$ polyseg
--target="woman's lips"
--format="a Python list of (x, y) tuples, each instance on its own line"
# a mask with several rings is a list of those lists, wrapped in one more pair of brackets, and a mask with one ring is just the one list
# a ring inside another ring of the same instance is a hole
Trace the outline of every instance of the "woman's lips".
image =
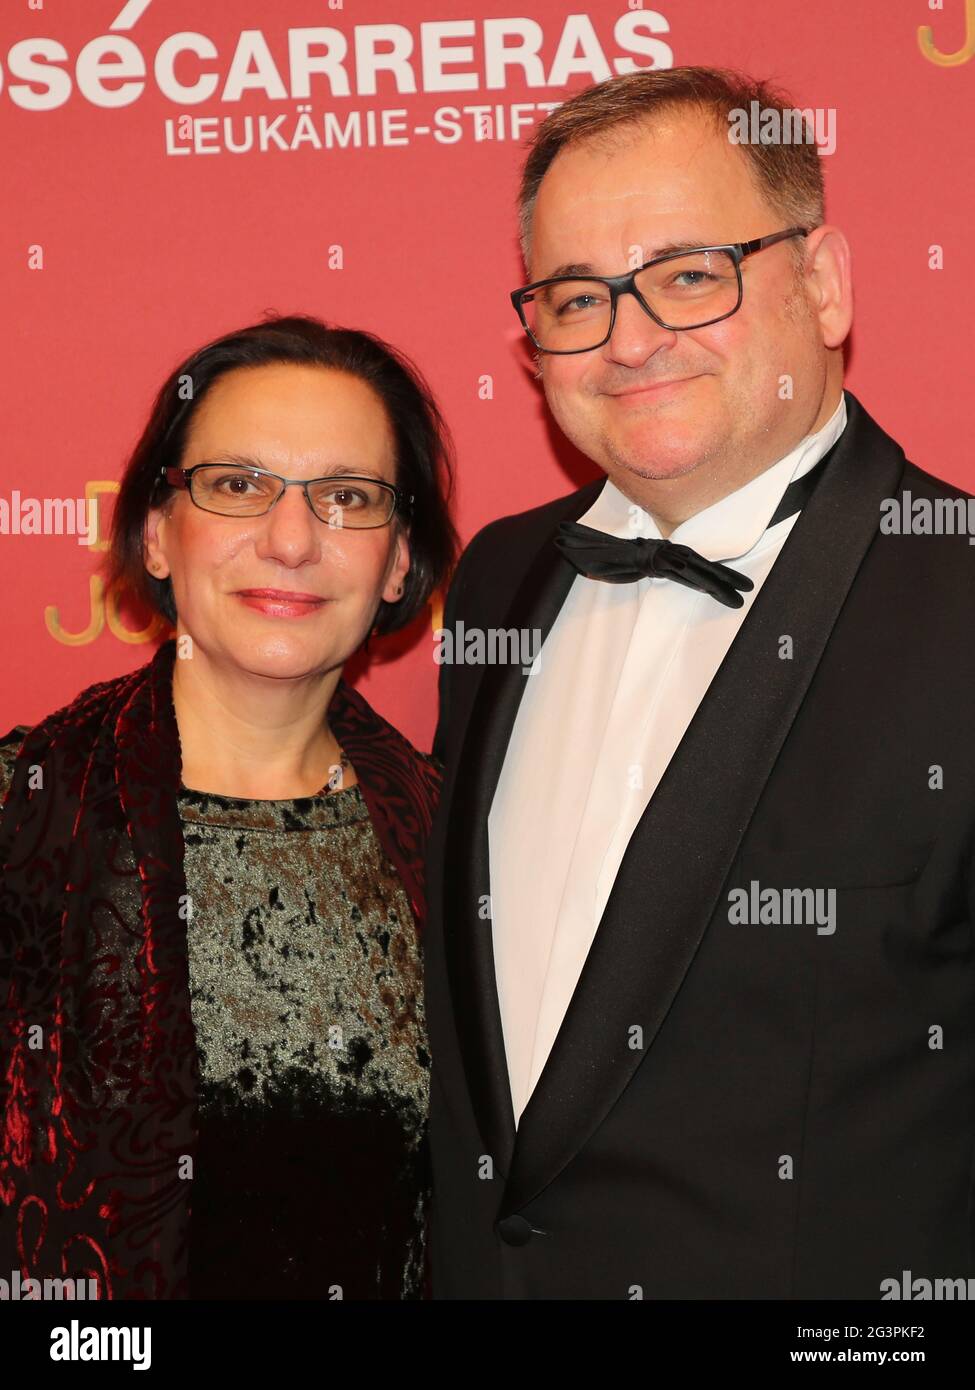
[(315, 612), (329, 600), (312, 594), (262, 589), (237, 591), (236, 596), (248, 606), (268, 616), (283, 617), (298, 617), (307, 616)]

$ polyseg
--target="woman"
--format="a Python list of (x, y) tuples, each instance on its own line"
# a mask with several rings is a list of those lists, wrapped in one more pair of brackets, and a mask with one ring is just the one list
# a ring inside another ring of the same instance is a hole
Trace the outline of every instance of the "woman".
[(342, 679), (343, 665), (369, 636), (409, 624), (445, 576), (456, 548), (445, 499), (450, 474), (446, 431), (423, 381), (401, 356), (373, 337), (297, 316), (264, 322), (209, 343), (165, 382), (123, 478), (113, 517), (109, 582), (140, 592), (176, 629), (151, 662), (131, 675), (89, 687), (64, 709), (4, 741), (0, 853), (0, 996), (7, 1000), (0, 1037), (0, 1239), (4, 1270), (97, 1281), (97, 1297), (410, 1298), (424, 1296), (425, 1120), (429, 1081), (417, 936), (423, 913), (422, 857), (440, 773)]

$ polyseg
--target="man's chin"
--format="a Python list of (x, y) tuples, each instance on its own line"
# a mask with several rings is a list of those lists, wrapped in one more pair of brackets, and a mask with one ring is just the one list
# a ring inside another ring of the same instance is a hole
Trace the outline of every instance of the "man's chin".
[(638, 418), (635, 413), (631, 419), (607, 421), (602, 433), (603, 457), (643, 477), (676, 477), (693, 470), (708, 455), (707, 440), (700, 416), (684, 419), (672, 415), (667, 418), (656, 418), (649, 412)]
[(628, 475), (638, 479), (660, 481), (684, 477), (694, 472), (706, 460), (706, 453), (700, 443), (695, 447), (687, 447), (676, 450), (665, 447), (654, 449), (645, 448), (631, 451), (607, 450), (603, 466), (611, 478), (625, 480)]

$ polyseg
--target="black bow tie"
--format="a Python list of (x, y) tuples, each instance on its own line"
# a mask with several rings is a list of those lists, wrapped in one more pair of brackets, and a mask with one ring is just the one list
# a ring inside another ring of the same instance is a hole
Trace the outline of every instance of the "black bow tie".
[[(752, 580), (721, 562), (706, 559), (689, 547), (663, 539), (615, 537), (578, 523), (562, 522), (554, 542), (568, 561), (583, 575), (616, 583), (632, 582), (642, 577), (664, 577), (707, 593), (726, 606), (739, 609), (745, 603), (742, 594), (755, 588)], [(779, 505), (768, 524), (768, 529), (800, 511), (813, 492), (822, 470), (832, 453), (832, 448), (815, 466), (787, 487)]]

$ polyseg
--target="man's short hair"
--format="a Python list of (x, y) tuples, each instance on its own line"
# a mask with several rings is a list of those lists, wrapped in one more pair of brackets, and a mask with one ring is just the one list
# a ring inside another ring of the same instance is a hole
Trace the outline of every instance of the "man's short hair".
[[(730, 136), (734, 112), (752, 113), (752, 101), (763, 111), (793, 112), (797, 109), (785, 92), (732, 70), (695, 66), (643, 71), (609, 79), (575, 94), (548, 115), (533, 135), (522, 176), (518, 199), (521, 246), (526, 265), (530, 263), (532, 217), (540, 183), (558, 154), (564, 149), (588, 141), (604, 142), (610, 147), (615, 136), (651, 126), (658, 116), (678, 110), (698, 111), (713, 118), (716, 127)], [(824, 181), (817, 145), (807, 137), (805, 141), (768, 143), (750, 142), (739, 145), (758, 187), (771, 209), (780, 215), (784, 226), (816, 227), (824, 221)], [(797, 268), (803, 265), (804, 241), (791, 242)]]

